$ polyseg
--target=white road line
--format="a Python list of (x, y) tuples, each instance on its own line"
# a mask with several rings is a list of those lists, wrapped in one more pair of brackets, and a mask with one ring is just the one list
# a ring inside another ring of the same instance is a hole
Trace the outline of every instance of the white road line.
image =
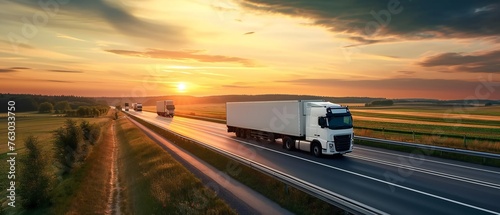
[(500, 184), (497, 184), (479, 180), (469, 178), (450, 174), (444, 173), (439, 172), (411, 166), (395, 163), (381, 160), (357, 155), (349, 155), (349, 157), (367, 161), (375, 163), (377, 163), (389, 166), (406, 168), (406, 169), (423, 173), (432, 175), (446, 178), (460, 181), (474, 184), (478, 185), (492, 188), (496, 189), (500, 189)]
[[(500, 214), (499, 212), (497, 212), (483, 208), (472, 205), (458, 201), (450, 199), (440, 196), (422, 191), (407, 187), (397, 184), (379, 179), (369, 176), (343, 169), (332, 166), (327, 165), (319, 162), (310, 160), (297, 156), (278, 151), (257, 145), (236, 139), (231, 139), (244, 144), (249, 145), (265, 150), (280, 154), (286, 156), (301, 160), (318, 165), (357, 176), (360, 177), (375, 181), (392, 186), (424, 195), (442, 200), (460, 205), (478, 210), (489, 213), (494, 214)], [(227, 138), (228, 137), (212, 132), (206, 131), (206, 132), (216, 136)]]
[(496, 174), (500, 174), (500, 171), (495, 171), (466, 166), (461, 165), (437, 161), (423, 158), (413, 157), (408, 156), (399, 154), (381, 151), (370, 149), (369, 149), (362, 147), (356, 147), (356, 149), (361, 150), (371, 151), (372, 152), (384, 154), (395, 156), (399, 156), (413, 159), (418, 160), (435, 163), (462, 168), (470, 169), (472, 170), (486, 172)]

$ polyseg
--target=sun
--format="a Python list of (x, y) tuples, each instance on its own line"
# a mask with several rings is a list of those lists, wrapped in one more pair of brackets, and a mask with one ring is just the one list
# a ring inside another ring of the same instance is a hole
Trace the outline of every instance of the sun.
[(177, 84), (177, 88), (178, 92), (185, 92), (186, 90), (186, 84), (182, 82), (181, 82)]

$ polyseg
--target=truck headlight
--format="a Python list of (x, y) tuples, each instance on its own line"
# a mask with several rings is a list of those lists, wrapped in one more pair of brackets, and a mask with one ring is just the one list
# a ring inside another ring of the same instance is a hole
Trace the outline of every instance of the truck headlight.
[(329, 147), (332, 148), (334, 147), (334, 144), (333, 143), (329, 143)]

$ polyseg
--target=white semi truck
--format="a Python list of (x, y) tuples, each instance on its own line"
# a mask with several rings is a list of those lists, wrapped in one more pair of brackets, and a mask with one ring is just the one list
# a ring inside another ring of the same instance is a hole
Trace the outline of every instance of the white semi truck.
[(274, 101), (252, 102), (230, 102), (226, 103), (226, 117), (228, 132), (235, 132), (237, 137), (261, 140), (262, 139), (273, 142), (280, 137), (283, 143), (283, 148), (290, 150), (298, 149), (310, 152), (315, 156), (341, 154), (352, 152), (354, 135), (353, 130), (353, 122), (351, 114), (347, 107), (332, 103), (319, 100), (296, 100), (292, 101)]
[(142, 103), (132, 103), (132, 108), (136, 111), (142, 111)]
[(129, 103), (125, 103), (125, 111), (129, 111)]
[(174, 104), (172, 100), (163, 100), (161, 101), (157, 101), (156, 103), (156, 107), (157, 113), (159, 116), (170, 117), (174, 117), (175, 108)]

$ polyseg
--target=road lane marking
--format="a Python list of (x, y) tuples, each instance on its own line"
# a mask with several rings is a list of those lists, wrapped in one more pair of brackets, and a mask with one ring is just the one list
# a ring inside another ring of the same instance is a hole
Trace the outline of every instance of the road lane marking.
[(369, 149), (363, 147), (359, 147), (359, 146), (355, 148), (358, 149), (379, 153), (395, 156), (400, 156), (413, 159), (418, 159), (422, 161), (424, 161), (441, 164), (451, 166), (462, 168), (470, 169), (473, 170), (486, 172), (496, 174), (500, 174), (500, 171), (495, 171), (466, 166), (462, 165), (449, 163), (432, 160), (421, 158), (416, 157), (412, 157), (404, 155), (393, 153)]
[(437, 176), (460, 181), (474, 184), (478, 185), (492, 188), (496, 189), (500, 189), (500, 185), (494, 183), (478, 180), (460, 176), (444, 173), (439, 172), (422, 168), (410, 166), (382, 160), (356, 155), (351, 155), (348, 157), (356, 158), (358, 159), (367, 161), (395, 167), (401, 167), (405, 168), (409, 170), (415, 171), (423, 173)]

